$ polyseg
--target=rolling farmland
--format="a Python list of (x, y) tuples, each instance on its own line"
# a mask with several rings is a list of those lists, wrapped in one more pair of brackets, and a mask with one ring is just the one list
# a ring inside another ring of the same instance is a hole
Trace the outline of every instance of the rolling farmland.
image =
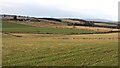
[(20, 24), (12, 23), (8, 23), (4, 22), (3, 25), (3, 32), (6, 32), (11, 33), (9, 32), (13, 33), (11, 32), (15, 33), (13, 32), (20, 33), (33, 33), (46, 34), (75, 34), (88, 33), (94, 33), (98, 31), (88, 30), (80, 29), (82, 30), (77, 29), (63, 28), (59, 28), (45, 27), (39, 27), (31, 26)]
[(94, 33), (99, 33), (99, 31), (89, 30), (82, 29), (64, 28), (43, 27), (40, 27), (29, 25), (15, 23), (3, 22), (3, 51), (2, 56), (3, 62), (3, 66), (117, 66), (118, 64), (118, 33), (97, 34)]

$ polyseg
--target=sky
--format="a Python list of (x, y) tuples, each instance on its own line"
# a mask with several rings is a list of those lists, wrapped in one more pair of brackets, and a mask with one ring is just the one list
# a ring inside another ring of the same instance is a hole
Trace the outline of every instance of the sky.
[(0, 14), (8, 14), (23, 15), (27, 16), (44, 17), (59, 17), (61, 18), (65, 17), (70, 18), (80, 18), (97, 19), (105, 19), (115, 21), (119, 20), (118, 19), (118, 4), (119, 0), (0, 0)]

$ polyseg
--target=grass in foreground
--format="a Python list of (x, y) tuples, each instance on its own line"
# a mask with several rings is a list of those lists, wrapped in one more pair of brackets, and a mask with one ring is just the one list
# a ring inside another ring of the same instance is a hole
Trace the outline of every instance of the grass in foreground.
[[(5, 34), (3, 34), (3, 66), (41, 66), (117, 66), (118, 64), (118, 46), (117, 44), (118, 42), (116, 38), (117, 38), (117, 34), (99, 35), (83, 35), (79, 36), (75, 35), (48, 35), (42, 34), (44, 35), (36, 34), (17, 34), (23, 36), (21, 37), (17, 37)], [(84, 38), (97, 38), (95, 39), (82, 39)], [(100, 40), (99, 38), (105, 38)], [(114, 39), (109, 39), (109, 38), (113, 38)]]

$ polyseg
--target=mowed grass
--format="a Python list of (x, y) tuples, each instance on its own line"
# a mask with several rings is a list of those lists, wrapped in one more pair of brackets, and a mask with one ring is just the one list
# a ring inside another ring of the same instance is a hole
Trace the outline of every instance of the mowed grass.
[(90, 33), (96, 33), (97, 31), (90, 30), (80, 29), (64, 28), (59, 28), (45, 27), (38, 27), (25, 25), (21, 24), (11, 23), (4, 22), (2, 23), (3, 27), (2, 25), (3, 29), (3, 32), (6, 32), (10, 33), (8, 32), (15, 33), (33, 33), (46, 34), (84, 34), (87, 33), (85, 34)]
[(11, 23), (3, 22), (3, 32), (8, 33), (10, 34), (3, 34), (3, 50), (2, 52), (3, 66), (117, 66), (118, 64), (118, 38), (117, 33), (113, 34), (99, 34), (81, 35), (72, 35), (75, 34), (94, 33), (96, 33), (96, 31), (80, 29), (61, 28), (43, 27), (39, 27), (24, 25), (15, 23)]
[[(107, 34), (95, 35), (65, 35), (41, 34), (16, 34), (14, 35), (19, 35), (23, 37), (17, 37), (6, 34), (3, 34), (3, 56), (2, 54), (3, 60), (3, 66), (117, 66), (118, 64), (118, 43), (117, 34), (111, 34), (105, 35)], [(85, 38), (96, 38), (94, 39), (83, 39)], [(103, 38), (104, 39), (99, 39), (99, 38)], [(113, 39), (110, 39), (111, 38)]]

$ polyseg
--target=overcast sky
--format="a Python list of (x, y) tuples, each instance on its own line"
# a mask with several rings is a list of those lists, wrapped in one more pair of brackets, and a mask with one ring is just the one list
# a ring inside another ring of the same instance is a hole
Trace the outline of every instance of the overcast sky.
[(119, 0), (0, 0), (0, 14), (11, 14), (24, 15), (28, 16), (45, 17), (68, 17), (85, 18), (90, 18), (101, 19), (105, 19), (117, 21), (118, 19), (118, 4)]

